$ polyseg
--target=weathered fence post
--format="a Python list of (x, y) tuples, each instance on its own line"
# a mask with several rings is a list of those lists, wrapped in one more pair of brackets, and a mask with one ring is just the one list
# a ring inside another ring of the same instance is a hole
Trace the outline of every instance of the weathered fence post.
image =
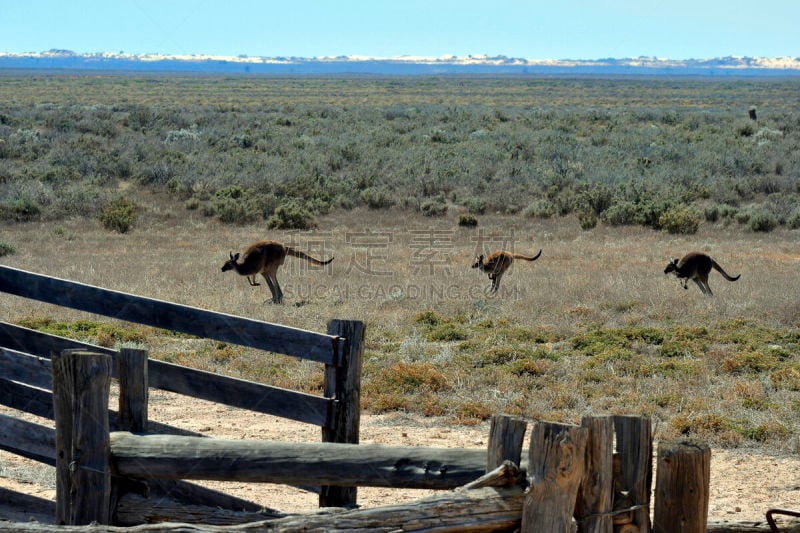
[(611, 533), (613, 529), (612, 517), (610, 513), (613, 507), (613, 467), (614, 429), (613, 418), (609, 416), (584, 416), (582, 420), (582, 426), (588, 430), (588, 440), (586, 448), (586, 468), (576, 502), (575, 517), (578, 522), (578, 530), (583, 533)]
[(111, 359), (106, 355), (78, 350), (66, 350), (52, 354), (54, 416), (56, 428), (56, 523), (62, 525), (85, 525), (93, 522), (109, 524), (110, 506), (109, 433), (108, 410), (111, 370)]
[[(127, 348), (123, 347), (119, 351), (117, 362), (119, 386), (119, 407), (118, 430), (136, 433), (147, 433), (148, 422), (149, 389), (148, 378), (148, 351), (141, 349)], [(129, 478), (121, 477), (113, 477), (110, 504), (110, 518), (112, 522), (117, 523), (117, 510), (119, 501), (128, 493), (144, 493), (147, 489), (147, 484)]]
[[(345, 443), (355, 444), (359, 443), (360, 416), (361, 378), (365, 331), (365, 323), (358, 321), (332, 320), (328, 323), (327, 334), (341, 337), (337, 340), (345, 346), (333, 347), (339, 350), (341, 358), (337, 365), (326, 365), (324, 387), (324, 396), (333, 397), (337, 402), (326, 424), (322, 429), (322, 442)], [(357, 487), (350, 487), (320, 486), (319, 505), (323, 507), (340, 507), (355, 506), (357, 498)]]
[(504, 415), (494, 415), (491, 420), (488, 442), (487, 473), (500, 466), (504, 461), (509, 460), (519, 467), (521, 463), (521, 457), (527, 422), (521, 418)]
[(656, 533), (705, 533), (707, 526), (710, 484), (710, 469), (711, 451), (706, 443), (689, 438), (659, 443), (658, 452), (653, 530)]
[(651, 420), (648, 416), (614, 416), (614, 422), (617, 446), (617, 453), (621, 466), (621, 475), (620, 480), (623, 490), (627, 491), (632, 505), (638, 507), (634, 512), (634, 522), (639, 529), (639, 533), (647, 533), (651, 532), (650, 509), (650, 499), (652, 483), (652, 443)]
[(541, 532), (556, 533), (562, 532), (569, 533), (572, 529), (572, 518), (575, 507), (577, 493), (584, 472), (585, 452), (588, 430), (579, 426), (541, 422), (536, 422), (533, 427), (529, 448), (529, 469), (530, 489), (525, 499), (520, 532), (525, 533)]
[(118, 359), (119, 399), (119, 430), (137, 433), (147, 433), (149, 392), (148, 379), (148, 352), (142, 349), (126, 348), (122, 347), (119, 352)]

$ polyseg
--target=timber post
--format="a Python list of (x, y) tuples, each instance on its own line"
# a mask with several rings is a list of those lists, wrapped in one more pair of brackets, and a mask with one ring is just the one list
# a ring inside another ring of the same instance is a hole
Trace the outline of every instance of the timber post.
[(148, 351), (141, 349), (128, 348), (122, 347), (118, 357), (119, 395), (119, 430), (137, 433), (147, 433), (148, 427), (148, 408), (149, 396), (148, 373)]
[(587, 428), (586, 467), (576, 501), (575, 518), (579, 525), (579, 530), (584, 533), (611, 533), (613, 527), (611, 514), (613, 507), (613, 462), (614, 430), (613, 418), (609, 416), (583, 416), (582, 421), (582, 427)]
[(521, 464), (521, 458), (524, 438), (528, 423), (522, 418), (505, 415), (494, 415), (491, 420), (488, 442), (487, 473), (502, 465), (504, 461), (512, 461), (518, 468)]
[(651, 532), (650, 509), (650, 503), (652, 483), (652, 451), (653, 443), (650, 417), (645, 415), (634, 415), (630, 416), (613, 416), (617, 445), (617, 455), (620, 465), (620, 490), (627, 491), (631, 506), (635, 507), (633, 514), (633, 522), (638, 528), (640, 533), (647, 533)]
[[(332, 364), (325, 364), (324, 396), (334, 398), (336, 402), (322, 431), (322, 442), (359, 444), (361, 397), (361, 376), (363, 361), (365, 330), (365, 324), (360, 321), (332, 320), (328, 323), (327, 334), (338, 336), (336, 341), (339, 345), (334, 347), (339, 359)], [(320, 486), (319, 507), (351, 507), (356, 505), (357, 497), (357, 487)]]
[[(148, 363), (148, 352), (143, 349), (121, 347), (117, 358), (117, 365), (119, 385), (119, 405), (118, 430), (145, 434), (148, 430), (149, 384)], [(118, 524), (117, 508), (120, 501), (127, 493), (143, 494), (147, 493), (147, 484), (127, 477), (113, 476), (112, 480), (111, 493), (111, 520), (114, 524)]]
[(584, 474), (585, 452), (588, 430), (580, 426), (543, 422), (536, 422), (533, 426), (530, 440), (528, 474), (530, 482), (530, 488), (525, 498), (520, 531), (524, 533), (544, 532), (553, 533), (570, 533), (572, 529), (572, 519), (579, 487)]
[(110, 445), (108, 412), (111, 372), (111, 359), (107, 355), (81, 350), (65, 350), (52, 356), (53, 392), (56, 444), (56, 523), (60, 525), (86, 525), (91, 523), (108, 524), (110, 517)]
[(710, 470), (711, 450), (706, 443), (692, 439), (679, 439), (659, 443), (658, 450), (653, 531), (657, 533), (705, 533), (707, 528), (710, 488)]

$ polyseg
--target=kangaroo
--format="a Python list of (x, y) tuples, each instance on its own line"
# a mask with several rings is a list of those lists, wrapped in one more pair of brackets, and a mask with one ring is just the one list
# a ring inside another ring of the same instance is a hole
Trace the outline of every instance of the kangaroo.
[(256, 282), (256, 275), (261, 274), (266, 281), (272, 295), (272, 302), (278, 304), (283, 302), (283, 294), (276, 276), (278, 268), (283, 264), (288, 255), (303, 259), (313, 264), (320, 265), (326, 265), (333, 261), (333, 257), (325, 261), (318, 260), (300, 251), (275, 241), (264, 240), (251, 244), (244, 252), (241, 263), (239, 262), (240, 254), (230, 252), (230, 259), (223, 264), (221, 271), (235, 270), (238, 274), (246, 276), (250, 286), (257, 286), (261, 284)]
[(664, 271), (665, 275), (673, 272), (679, 279), (683, 279), (683, 285), (684, 289), (688, 289), (687, 284), (689, 280), (694, 281), (703, 293), (712, 297), (713, 294), (708, 283), (708, 276), (712, 268), (716, 270), (726, 279), (730, 281), (735, 281), (740, 278), (740, 274), (733, 277), (729, 275), (712, 259), (706, 254), (699, 252), (690, 252), (678, 261), (672, 258)]
[(531, 261), (538, 259), (542, 252), (541, 248), (535, 256), (528, 256), (506, 251), (496, 251), (484, 259), (484, 255), (475, 258), (472, 268), (477, 268), (484, 272), (487, 272), (489, 278), (492, 282), (490, 293), (496, 293), (499, 287), (500, 281), (503, 275), (512, 264), (514, 259), (521, 259)]

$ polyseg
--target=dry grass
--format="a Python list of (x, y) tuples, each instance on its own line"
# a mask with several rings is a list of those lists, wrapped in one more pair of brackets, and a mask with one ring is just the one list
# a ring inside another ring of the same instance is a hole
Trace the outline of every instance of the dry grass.
[[(477, 228), (459, 228), (456, 212), (444, 218), (429, 218), (396, 212), (354, 211), (321, 217), (319, 230), (302, 233), (268, 231), (262, 226), (225, 226), (151, 196), (136, 199), (145, 209), (136, 227), (126, 235), (104, 231), (97, 222), (79, 220), (2, 226), (2, 240), (13, 245), (17, 253), (2, 258), (7, 265), (108, 288), (322, 332), (331, 318), (364, 320), (368, 326), (364, 382), (364, 408), (376, 411), (403, 409), (426, 415), (445, 415), (459, 423), (472, 423), (501, 410), (551, 420), (578, 421), (583, 414), (646, 413), (655, 416), (659, 438), (688, 434), (702, 436), (719, 445), (800, 449), (800, 428), (796, 414), (800, 406), (800, 303), (796, 281), (800, 256), (797, 233), (780, 230), (765, 235), (705, 225), (693, 236), (674, 236), (641, 228), (599, 228), (582, 232), (575, 217), (542, 220), (481, 216)], [(201, 340), (169, 337), (150, 331), (144, 334), (154, 357), (294, 388), (314, 390), (321, 386), (320, 367)], [(228, 254), (264, 237), (294, 243), (316, 255), (337, 256), (329, 270), (311, 270), (290, 258), (279, 273), (287, 304), (271, 306), (266, 285), (251, 288), (242, 277), (219, 271)], [(740, 280), (732, 284), (713, 272), (710, 282), (716, 296), (706, 299), (694, 285), (685, 292), (674, 278), (662, 274), (668, 258), (694, 249), (707, 252)], [(523, 252), (544, 251), (535, 263), (518, 262), (504, 278), (498, 296), (487, 296), (488, 277), (468, 267), (480, 241), (487, 252), (504, 246)], [(46, 317), (65, 322), (96, 317), (0, 294), (5, 320)], [(576, 348), (580, 334), (596, 348)], [(362, 272), (368, 262), (373, 272)]]

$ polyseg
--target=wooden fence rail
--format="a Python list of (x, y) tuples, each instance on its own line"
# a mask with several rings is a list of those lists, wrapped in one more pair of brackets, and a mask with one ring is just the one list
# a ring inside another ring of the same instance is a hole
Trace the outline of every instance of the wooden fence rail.
[(137, 435), (125, 432), (112, 432), (110, 438), (110, 452), (113, 459), (113, 474), (140, 479), (183, 479), (264, 482), (292, 485), (306, 484), (312, 479), (323, 485), (432, 489), (454, 489), (484, 475), (486, 466), (486, 452), (482, 450), (355, 444), (278, 442), (155, 435)]
[[(335, 398), (328, 398), (225, 376), (157, 360), (150, 360), (148, 364), (149, 386), (155, 388), (214, 402), (320, 426), (325, 426)], [(118, 378), (117, 365), (118, 351), (60, 337), (0, 321), (0, 341), (25, 350), (24, 352), (0, 346), (0, 364), (6, 363), (9, 374), (4, 373), (5, 379), (23, 381), (28, 384), (48, 389), (52, 387), (50, 355), (68, 349), (81, 349), (109, 355), (112, 359), (112, 376)]]
[(337, 336), (319, 333), (200, 309), (184, 305), (143, 297), (43, 275), (0, 265), (0, 291), (10, 294), (117, 319), (259, 349), (303, 358), (327, 364), (338, 364), (340, 355)]

